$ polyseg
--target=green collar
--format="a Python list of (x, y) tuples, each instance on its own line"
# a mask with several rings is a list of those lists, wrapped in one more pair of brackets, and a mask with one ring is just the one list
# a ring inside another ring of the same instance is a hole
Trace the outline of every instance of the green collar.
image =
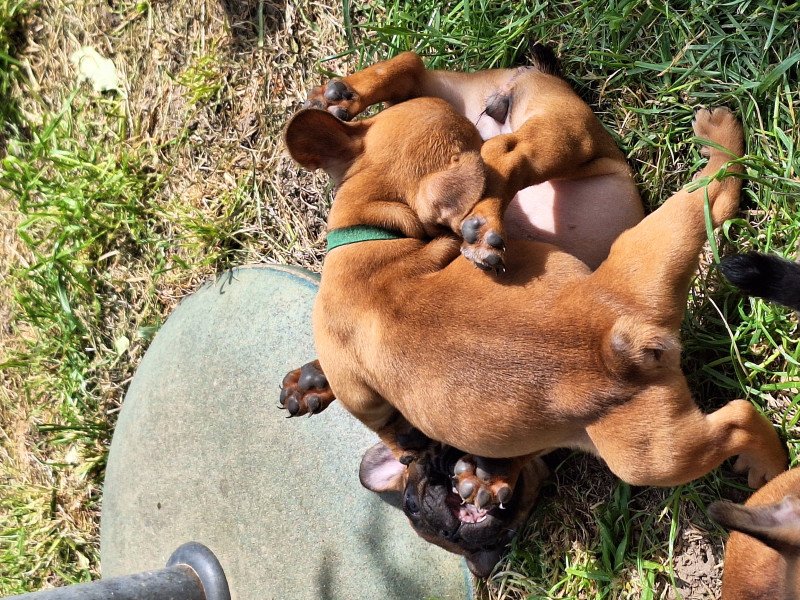
[(378, 227), (358, 225), (349, 227), (340, 228), (329, 231), (326, 235), (328, 252), (338, 247), (358, 242), (380, 240), (385, 240), (400, 239), (406, 237), (401, 233)]

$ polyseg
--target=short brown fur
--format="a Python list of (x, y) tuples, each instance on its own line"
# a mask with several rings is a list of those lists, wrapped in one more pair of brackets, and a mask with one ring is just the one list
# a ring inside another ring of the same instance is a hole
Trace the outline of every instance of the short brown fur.
[[(501, 70), (466, 75), (425, 70), (416, 56), (408, 53), (343, 79), (348, 98), (322, 103), (326, 90), (311, 94), (319, 104), (350, 118), (376, 101), (400, 103), (363, 122), (343, 123), (322, 110), (301, 111), (288, 126), (286, 140), (291, 154), (308, 168), (325, 168), (340, 185), (329, 217), (329, 229), (369, 224), (401, 231), (408, 239), (363, 242), (335, 249), (327, 256), (314, 312), (314, 334), (320, 362), (336, 396), (398, 456), (404, 455), (396, 437), (412, 425), (430, 438), (483, 457), (525, 457), (566, 445), (600, 455), (616, 475), (633, 485), (674, 486), (702, 476), (729, 457), (739, 455), (738, 468), (747, 470), (751, 486), (761, 485), (785, 469), (786, 454), (772, 426), (745, 400), (734, 401), (707, 416), (695, 405), (679, 365), (678, 333), (689, 285), (705, 240), (704, 197), (708, 198), (714, 227), (736, 215), (741, 181), (736, 175), (712, 179), (707, 187), (680, 190), (651, 215), (621, 234), (595, 272), (573, 255), (547, 243), (506, 239), (505, 273), (496, 276), (473, 268), (492, 253), (483, 231), (475, 247), (452, 236), (467, 220), (479, 214), (490, 230), (503, 233), (502, 213), (519, 190), (549, 180), (599, 181), (601, 177), (630, 177), (622, 156), (593, 114), (561, 78), (534, 69), (522, 74)], [(513, 130), (482, 143), (471, 123), (453, 110), (477, 96), (476, 87), (501, 87), (517, 77), (527, 78), (509, 117)], [(742, 126), (727, 109), (699, 110), (694, 133), (728, 150), (704, 147), (708, 162), (698, 176), (715, 177), (723, 167), (734, 174), (742, 168), (729, 160), (744, 153)], [(448, 101), (431, 98), (406, 99), (430, 94)]]
[(800, 469), (794, 469), (777, 477), (753, 495), (743, 507), (726, 502), (719, 502), (712, 505), (709, 511), (713, 518), (724, 526), (733, 530), (726, 546), (722, 593), (722, 600), (800, 600), (800, 506)]
[[(332, 390), (318, 406), (321, 411), (336, 396), (405, 464), (419, 452), (404, 445), (414, 428), (430, 438), (471, 454), (476, 463), (485, 457), (510, 458), (508, 470), (484, 484), (471, 474), (475, 494), (461, 493), (463, 477), (456, 482), (462, 497), (480, 508), (487, 489), (494, 504), (500, 504), (532, 457), (558, 447), (578, 448), (599, 455), (620, 478), (635, 485), (674, 486), (702, 476), (731, 456), (740, 455), (735, 467), (748, 471), (750, 486), (759, 486), (785, 469), (786, 454), (771, 424), (744, 400), (734, 401), (707, 416), (694, 403), (680, 367), (679, 329), (689, 287), (706, 234), (703, 198), (708, 197), (714, 227), (737, 214), (741, 166), (728, 162), (745, 151), (741, 125), (726, 108), (697, 112), (694, 133), (727, 150), (703, 147), (708, 163), (698, 176), (711, 178), (707, 186), (680, 190), (645, 220), (625, 159), (585, 103), (555, 74), (537, 69), (488, 71), (470, 74), (425, 70), (417, 56), (408, 53), (312, 91), (311, 104), (327, 110), (302, 110), (286, 128), (287, 148), (303, 166), (326, 169), (339, 186), (328, 222), (329, 230), (366, 224), (400, 231), (407, 239), (364, 242), (336, 248), (327, 255), (314, 312), (314, 335), (320, 363)], [(554, 189), (555, 230), (527, 235), (537, 225), (515, 222), (527, 209), (520, 197), (544, 181)], [(497, 559), (496, 549), (475, 550), (475, 539), (456, 542), (414, 524), (423, 537), (467, 556), (475, 574), (485, 575)], [(428, 472), (395, 464), (373, 489), (426, 490)], [(331, 115), (349, 119), (376, 102), (398, 103), (370, 119), (346, 124)], [(539, 475), (526, 477), (519, 510), (523, 515), (534, 500)], [(486, 125), (483, 112), (491, 103), (493, 119), (502, 114), (505, 103), (493, 100), (497, 94), (509, 96), (506, 122)]]

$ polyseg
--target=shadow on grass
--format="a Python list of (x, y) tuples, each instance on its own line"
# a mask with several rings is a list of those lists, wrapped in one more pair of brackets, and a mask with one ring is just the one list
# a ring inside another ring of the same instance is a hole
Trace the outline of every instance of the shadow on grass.
[(266, 34), (276, 32), (285, 26), (286, 0), (221, 0), (221, 4), (229, 20), (232, 35), (237, 45), (246, 49), (264, 46)]

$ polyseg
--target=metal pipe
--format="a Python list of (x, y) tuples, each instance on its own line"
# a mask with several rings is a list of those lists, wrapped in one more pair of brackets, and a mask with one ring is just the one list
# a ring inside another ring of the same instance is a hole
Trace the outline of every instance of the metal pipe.
[(111, 597), (115, 600), (230, 600), (231, 598), (226, 578), (219, 562), (208, 548), (196, 542), (189, 542), (181, 546), (173, 553), (164, 569), (150, 571), (64, 587), (34, 592), (8, 598), (7, 600), (107, 600)]

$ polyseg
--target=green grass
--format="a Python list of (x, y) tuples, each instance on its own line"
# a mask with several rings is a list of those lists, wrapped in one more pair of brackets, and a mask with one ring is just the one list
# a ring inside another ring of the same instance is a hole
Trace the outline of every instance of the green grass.
[[(5, 435), (0, 442), (0, 596), (87, 579), (98, 574), (97, 513), (108, 442), (128, 379), (169, 307), (206, 275), (236, 263), (267, 258), (319, 264), (317, 237), (326, 202), (322, 187), (281, 163), (275, 146), (237, 139), (233, 119), (265, 114), (278, 122), (256, 121), (277, 138), (287, 109), (273, 103), (280, 94), (300, 98), (291, 77), (305, 68), (281, 64), (315, 52), (323, 26), (299, 7), (286, 48), (275, 48), (269, 5), (252, 11), (253, 48), (240, 38), (234, 53), (225, 34), (208, 35), (196, 13), (174, 29), (186, 35), (179, 40), (163, 22), (172, 8), (158, 3), (129, 3), (115, 9), (118, 24), (109, 35), (119, 57), (136, 54), (126, 47), (165, 33), (144, 52), (160, 52), (158, 78), (146, 76), (144, 61), (128, 60), (131, 99), (94, 95), (75, 85), (64, 48), (40, 41), (40, 55), (23, 56), (27, 34), (43, 35), (67, 7), (49, 1), (0, 0), (0, 196), (4, 213), (14, 216), (19, 254), (2, 288), (14, 290), (10, 325), (16, 343), (0, 349), (0, 416)], [(627, 154), (651, 210), (685, 182), (700, 161), (690, 128), (694, 106), (727, 103), (742, 116), (747, 134), (746, 179), (741, 217), (727, 224), (720, 237), (719, 252), (759, 250), (795, 257), (800, 236), (800, 125), (800, 35), (800, 4), (738, 0), (663, 4), (656, 2), (385, 2), (345, 3), (340, 58), (364, 64), (413, 48), (434, 68), (475, 69), (523, 64), (530, 41), (546, 41), (556, 47), (568, 79), (597, 112)], [(701, 481), (670, 490), (637, 489), (617, 483), (598, 462), (565, 452), (525, 534), (518, 537), (503, 568), (482, 592), (490, 598), (661, 598), (676, 580), (675, 567), (687, 526), (709, 531), (717, 550), (725, 534), (705, 517), (705, 506), (720, 496), (743, 498), (747, 491), (741, 479), (722, 468)], [(684, 327), (685, 369), (702, 406), (711, 409), (734, 397), (746, 397), (769, 416), (787, 440), (794, 463), (800, 444), (800, 341), (795, 314), (739, 295), (710, 267), (693, 284)], [(37, 90), (26, 67), (47, 52), (63, 80)], [(235, 112), (247, 99), (251, 79), (272, 101)], [(136, 90), (155, 81), (153, 106), (136, 105)], [(26, 456), (16, 456), (15, 427), (23, 423)], [(250, 72), (250, 56), (265, 56), (266, 69)], [(147, 121), (157, 112), (158, 121), (167, 133), (149, 131)], [(249, 153), (243, 167), (230, 157), (243, 146)], [(48, 26), (37, 30), (28, 20), (39, 13)], [(104, 12), (88, 2), (81, 18)], [(328, 73), (341, 63), (323, 60), (319, 70)], [(296, 84), (319, 83), (321, 73)], [(225, 185), (213, 168), (219, 160)]]
[(88, 508), (96, 507), (113, 421), (109, 416), (112, 394), (99, 383), (125, 359), (129, 340), (135, 333), (119, 321), (119, 302), (140, 303), (131, 293), (136, 288), (124, 288), (114, 267), (119, 267), (117, 256), (128, 248), (146, 246), (152, 236), (147, 204), (151, 178), (142, 172), (135, 156), (115, 144), (124, 126), (116, 100), (104, 100), (91, 107), (83, 106), (72, 94), (58, 113), (45, 115), (44, 122), (27, 135), (13, 138), (0, 166), (0, 187), (14, 200), (21, 219), (17, 231), (28, 260), (11, 273), (15, 312), (14, 326), (22, 332), (24, 341), (4, 358), (0, 367), (8, 376), (23, 382), (19, 390), (33, 410), (41, 445), (36, 453), (53, 477), (73, 482), (69, 491), (58, 482), (51, 486), (21, 485), (3, 499), (5, 512), (0, 539), (0, 555), (34, 557), (36, 562), (4, 560), (0, 591), (7, 592), (35, 589), (51, 578), (53, 569), (64, 582), (86, 580), (90, 575), (89, 565), (97, 562), (96, 541), (75, 530), (63, 513), (65, 503), (78, 502)]
[[(0, 156), (0, 189), (4, 210), (16, 214), (17, 251), (22, 255), (2, 285), (13, 292), (12, 330), (18, 334), (17, 343), (0, 353), (0, 379), (11, 387), (0, 394), (0, 414), (9, 434), (22, 423), (29, 429), (27, 455), (15, 455), (12, 441), (3, 449), (14, 458), (2, 464), (3, 491), (0, 500), (0, 595), (36, 590), (44, 586), (85, 581), (98, 575), (99, 553), (97, 534), (100, 492), (116, 411), (135, 365), (163, 317), (164, 303), (157, 296), (159, 287), (179, 269), (181, 278), (201, 276), (208, 263), (220, 268), (232, 250), (224, 245), (237, 225), (235, 215), (242, 191), (237, 187), (219, 201), (219, 217), (170, 213), (155, 197), (168, 171), (153, 172), (149, 149), (130, 145), (125, 98), (115, 95), (96, 96), (69, 80), (58, 106), (36, 96), (24, 99), (35, 114), (21, 110), (26, 82), (21, 62), (9, 54), (24, 25), (24, 17), (38, 8), (25, 2), (4, 3), (0, 7), (0, 110), (4, 111), (4, 147)], [(208, 55), (185, 71), (191, 104), (207, 103), (220, 93), (209, 81), (213, 62)], [(30, 461), (38, 467), (25, 469)]]

